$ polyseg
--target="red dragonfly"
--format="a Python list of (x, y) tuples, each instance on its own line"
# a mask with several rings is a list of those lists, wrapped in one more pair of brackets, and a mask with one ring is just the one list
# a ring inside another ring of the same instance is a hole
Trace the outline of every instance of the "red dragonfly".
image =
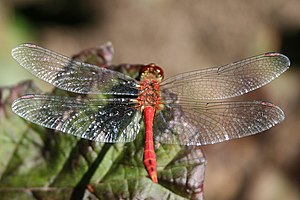
[(61, 89), (75, 93), (95, 95), (95, 98), (82, 98), (31, 94), (22, 96), (14, 101), (11, 109), (18, 115), (32, 122), (48, 128), (54, 129), (86, 139), (105, 143), (128, 142), (133, 141), (138, 133), (144, 120), (145, 131), (144, 165), (153, 182), (158, 183), (156, 167), (156, 156), (154, 150), (154, 140), (161, 143), (187, 145), (202, 145), (211, 144), (255, 134), (264, 131), (281, 122), (284, 118), (284, 113), (280, 108), (270, 103), (262, 101), (245, 102), (229, 101), (219, 101), (221, 100), (242, 95), (258, 88), (270, 82), (288, 69), (290, 62), (286, 56), (278, 53), (267, 53), (252, 57), (230, 64), (219, 67), (204, 69), (183, 73), (163, 80), (163, 70), (155, 64), (141, 65), (139, 77), (135, 79), (117, 71), (81, 62), (32, 44), (22, 44), (12, 50), (12, 55), (17, 62), (37, 77)]

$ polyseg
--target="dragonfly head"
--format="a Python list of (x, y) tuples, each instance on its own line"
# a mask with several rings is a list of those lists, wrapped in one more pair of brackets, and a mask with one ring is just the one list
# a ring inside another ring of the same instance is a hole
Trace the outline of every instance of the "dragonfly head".
[(148, 79), (154, 80), (152, 79), (159, 81), (157, 82), (161, 82), (163, 80), (164, 76), (162, 68), (158, 66), (153, 63), (151, 63), (144, 66), (140, 69), (140, 79), (141, 81), (146, 80), (150, 80)]

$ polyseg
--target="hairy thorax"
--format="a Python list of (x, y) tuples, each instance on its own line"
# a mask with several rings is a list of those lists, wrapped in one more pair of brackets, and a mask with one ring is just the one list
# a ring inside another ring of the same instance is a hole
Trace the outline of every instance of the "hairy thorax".
[(137, 99), (136, 99), (138, 103), (138, 107), (139, 107), (143, 110), (145, 107), (150, 106), (154, 107), (156, 110), (160, 110), (161, 106), (161, 105), (160, 82), (162, 81), (163, 77), (163, 73), (162, 69), (154, 64), (149, 64), (142, 68), (140, 72), (140, 78), (139, 87), (140, 93)]

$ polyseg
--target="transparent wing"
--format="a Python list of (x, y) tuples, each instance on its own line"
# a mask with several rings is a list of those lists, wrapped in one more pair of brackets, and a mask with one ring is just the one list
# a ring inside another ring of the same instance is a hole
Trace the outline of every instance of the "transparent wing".
[(219, 67), (184, 73), (167, 79), (161, 83), (161, 90), (168, 90), (172, 93), (176, 93), (179, 99), (204, 99), (208, 100), (219, 99), (223, 99), (238, 96), (244, 94), (260, 87), (270, 82), (288, 69), (290, 62), (286, 56), (278, 53), (267, 53), (239, 61), (234, 63)]
[(213, 102), (209, 103), (193, 102), (181, 102), (182, 105), (174, 103), (173, 105), (169, 104), (165, 109), (157, 113), (155, 120), (154, 129), (155, 139), (162, 143), (189, 145), (202, 145), (211, 144), (255, 134), (264, 131), (281, 122), (284, 118), (284, 113), (280, 108), (270, 103), (256, 101), (254, 102)]
[(139, 111), (135, 109), (133, 104), (130, 99), (125, 98), (109, 99), (79, 99), (68, 97), (51, 96), (41, 95), (26, 95), (14, 101), (12, 108), (13, 111), (20, 116), (32, 122), (45, 127), (57, 130), (83, 138), (96, 141), (109, 143), (120, 142), (128, 142), (134, 140), (140, 128), (140, 123), (141, 115)]
[(41, 79), (52, 84), (57, 87), (72, 92), (86, 94), (97, 94), (101, 93), (105, 94), (124, 95), (137, 95), (139, 91), (135, 88), (137, 84), (135, 80), (121, 73), (104, 68), (80, 62), (33, 44), (22, 44), (12, 50), (12, 56), (22, 66), (36, 76)]

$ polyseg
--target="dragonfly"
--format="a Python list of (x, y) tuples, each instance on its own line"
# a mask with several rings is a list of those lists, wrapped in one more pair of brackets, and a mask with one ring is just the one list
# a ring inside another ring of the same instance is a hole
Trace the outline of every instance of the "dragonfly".
[(261, 87), (270, 82), (287, 70), (291, 64), (287, 56), (277, 53), (266, 53), (218, 67), (203, 69), (187, 72), (164, 79), (164, 73), (162, 68), (155, 64), (140, 65), (138, 77), (134, 78), (106, 67), (101, 67), (76, 60), (39, 46), (26, 43), (18, 46), (12, 50), (12, 56), (20, 65), (37, 77), (61, 89), (78, 94), (90, 95), (88, 98), (39, 94), (26, 94), (15, 100), (12, 105), (12, 110), (21, 117), (29, 121), (42, 126), (86, 139), (104, 143), (124, 143), (133, 141), (144, 125), (145, 134), (143, 160), (146, 171), (154, 183), (158, 182), (154, 143), (160, 143), (198, 146), (217, 143), (258, 133), (269, 129), (284, 120), (284, 113), (277, 105), (264, 101), (234, 101), (225, 99), (239, 96)]

